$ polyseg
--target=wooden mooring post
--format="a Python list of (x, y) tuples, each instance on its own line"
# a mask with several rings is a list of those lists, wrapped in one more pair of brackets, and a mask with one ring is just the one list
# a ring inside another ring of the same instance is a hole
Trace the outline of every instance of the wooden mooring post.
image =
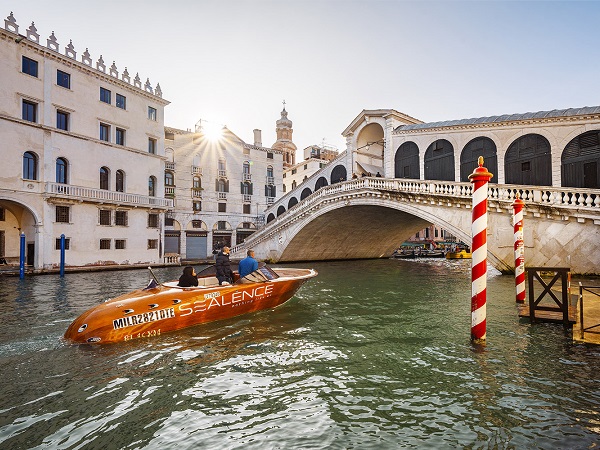
[[(539, 321), (563, 323), (566, 328), (575, 322), (575, 309), (570, 307), (570, 301), (568, 291), (568, 275), (571, 269), (567, 267), (526, 267), (528, 281), (529, 293), (529, 305), (519, 306), (519, 317), (529, 317), (531, 323), (535, 323)], [(548, 306), (540, 304), (547, 295), (555, 302), (556, 306)], [(553, 292), (552, 288), (559, 279), (561, 281), (560, 290), (560, 298)], [(536, 298), (535, 289), (535, 279), (541, 284), (543, 291)], [(548, 283), (543, 279), (541, 274), (551, 272), (554, 274)]]

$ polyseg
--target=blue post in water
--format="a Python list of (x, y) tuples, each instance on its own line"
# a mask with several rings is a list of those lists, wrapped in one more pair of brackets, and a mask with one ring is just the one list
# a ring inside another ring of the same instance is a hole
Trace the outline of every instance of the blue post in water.
[(64, 277), (65, 257), (65, 235), (61, 233), (60, 240), (60, 277), (62, 278)]
[(20, 279), (24, 279), (25, 269), (25, 234), (23, 231), (20, 236)]

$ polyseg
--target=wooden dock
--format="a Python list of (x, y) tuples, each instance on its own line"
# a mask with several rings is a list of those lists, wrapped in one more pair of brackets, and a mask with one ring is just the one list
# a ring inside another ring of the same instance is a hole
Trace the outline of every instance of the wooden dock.
[[(577, 321), (573, 326), (573, 341), (578, 342), (600, 345), (600, 283), (588, 284), (579, 283), (582, 286), (578, 286), (578, 291), (577, 296), (580, 297), (580, 291), (583, 298), (583, 310), (578, 312)], [(582, 320), (583, 318), (583, 333), (582, 330)]]

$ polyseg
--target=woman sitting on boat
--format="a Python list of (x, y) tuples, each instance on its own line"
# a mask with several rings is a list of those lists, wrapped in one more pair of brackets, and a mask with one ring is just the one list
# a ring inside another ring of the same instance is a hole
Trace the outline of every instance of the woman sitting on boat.
[(183, 271), (183, 273), (179, 279), (178, 286), (181, 287), (189, 287), (198, 286), (198, 279), (193, 267), (191, 266), (186, 266)]

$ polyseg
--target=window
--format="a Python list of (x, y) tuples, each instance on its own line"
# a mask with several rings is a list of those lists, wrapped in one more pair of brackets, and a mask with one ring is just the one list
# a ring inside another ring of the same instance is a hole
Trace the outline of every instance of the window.
[(116, 128), (115, 143), (118, 145), (125, 145), (125, 135), (126, 131), (125, 130), (120, 128)]
[(250, 163), (248, 162), (244, 162), (243, 165), (243, 174), (250, 174)]
[(174, 175), (172, 172), (168, 171), (166, 171), (165, 174), (165, 186), (174, 186)]
[(155, 108), (148, 106), (148, 119), (155, 121), (157, 121), (157, 111)]
[(199, 177), (194, 177), (193, 180), (193, 188), (196, 189), (201, 189), (202, 187), (201, 182), (201, 178)]
[(152, 154), (156, 154), (156, 152), (157, 140), (153, 138), (149, 138), (148, 141), (148, 152)]
[(69, 223), (70, 210), (70, 206), (63, 206), (57, 205), (55, 208), (55, 222), (62, 223)]
[(218, 221), (217, 224), (217, 229), (220, 230), (226, 230), (227, 228), (227, 222), (223, 221)]
[(226, 212), (226, 205), (228, 204), (224, 203), (218, 203), (218, 212)]
[(105, 124), (101, 123), (100, 126), (100, 137), (99, 135), (100, 140), (108, 142), (110, 141), (110, 125)]
[(56, 161), (56, 182), (58, 183), (67, 184), (68, 176), (68, 165), (67, 161), (63, 158), (58, 158)]
[[(292, 175), (297, 173), (297, 169), (295, 168), (294, 169), (293, 168), (291, 172), (292, 174)], [(267, 176), (271, 176), (273, 175), (269, 175)]]
[[(271, 177), (275, 176), (273, 174), (273, 168), (272, 166), (268, 166), (267, 169), (267, 177)], [(293, 173), (295, 173), (294, 171)]]
[(56, 128), (63, 130), (68, 131), (69, 127), (69, 113), (63, 111), (57, 110)]
[(218, 170), (221, 171), (225, 171), (226, 169), (226, 161), (224, 159), (220, 159), (218, 162)]
[(172, 227), (174, 226), (174, 219), (171, 217), (165, 217), (165, 226)]
[(29, 58), (22, 56), (22, 72), (29, 75), (33, 76), (37, 78), (38, 76), (38, 62)]
[(99, 209), (99, 224), (102, 225), (106, 225), (110, 226), (112, 222), (111, 223), (112, 215), (112, 211), (110, 210), (105, 210), (101, 209), (100, 211)]
[(121, 170), (117, 170), (116, 175), (115, 186), (115, 190), (118, 192), (124, 192), (124, 188), (125, 176), (124, 172)]
[(273, 159), (273, 153), (271, 152), (267, 152), (267, 159)]
[(158, 214), (150, 213), (148, 216), (148, 227), (151, 228), (158, 228), (159, 224), (159, 216)]
[(128, 224), (128, 218), (127, 211), (116, 211), (115, 214), (115, 225), (120, 226), (127, 226)]
[(37, 121), (37, 104), (23, 99), (22, 108), (22, 119), (28, 121), (36, 123)]
[(156, 239), (149, 239), (148, 241), (147, 248), (150, 249), (157, 249), (158, 247), (158, 240)]
[(100, 177), (99, 181), (100, 179), (99, 185), (100, 189), (107, 190), (109, 189), (109, 169), (105, 167), (101, 167), (99, 173)]
[(217, 181), (217, 192), (228, 192), (227, 185), (226, 181), (221, 179), (220, 179), (218, 180)]
[(104, 249), (110, 249), (111, 247), (111, 239), (100, 239), (100, 243), (99, 247), (101, 250)]
[(202, 228), (202, 221), (200, 220), (192, 220), (192, 228), (196, 228), (197, 229)]
[(30, 180), (37, 180), (37, 157), (34, 153), (30, 152), (25, 152), (23, 156), (23, 178)]
[(243, 214), (250, 214), (251, 212), (251, 205), (249, 204), (243, 204)]
[(197, 212), (202, 210), (201, 203), (200, 201), (196, 201), (194, 202), (193, 203), (193, 211)]
[(65, 88), (70, 89), (70, 74), (67, 73), (60, 70), (57, 70), (57, 85)]
[(124, 239), (115, 239), (115, 249), (125, 249), (126, 247), (126, 240)]
[(148, 182), (148, 195), (152, 197), (154, 197), (156, 194), (156, 179), (154, 176), (150, 176)]
[(122, 109), (126, 109), (126, 97), (122, 95), (117, 93), (116, 96), (116, 105), (117, 107)]
[(307, 170), (308, 169), (308, 165), (306, 163), (304, 166), (304, 170)]
[(283, 173), (283, 178), (286, 178), (287, 173)]
[[(61, 238), (56, 238), (55, 241), (55, 250), (60, 250), (61, 248)], [(70, 248), (70, 238), (65, 238), (65, 242), (64, 246), (65, 250), (69, 250)]]
[(111, 91), (104, 88), (100, 87), (100, 101), (104, 102), (108, 104), (111, 104)]

